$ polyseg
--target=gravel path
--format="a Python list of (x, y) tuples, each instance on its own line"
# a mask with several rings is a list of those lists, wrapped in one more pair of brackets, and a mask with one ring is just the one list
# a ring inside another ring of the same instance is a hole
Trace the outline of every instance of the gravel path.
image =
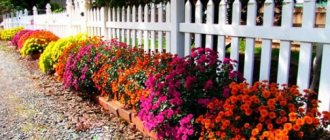
[(141, 133), (123, 121), (112, 114), (108, 114), (100, 107), (92, 101), (82, 98), (75, 93), (62, 88), (62, 84), (56, 81), (53, 76), (42, 75), (37, 69), (37, 61), (29, 61), (25, 59), (21, 59), (18, 53), (13, 49), (6, 46), (1, 41), (0, 48), (0, 139), (76, 139), (94, 139), (98, 140), (105, 139), (149, 139), (144, 137)]

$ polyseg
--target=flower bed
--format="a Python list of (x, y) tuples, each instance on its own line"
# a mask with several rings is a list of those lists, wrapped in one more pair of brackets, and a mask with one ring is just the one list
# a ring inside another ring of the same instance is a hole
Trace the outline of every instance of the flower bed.
[[(284, 85), (280, 87), (275, 83), (257, 82), (250, 86), (245, 83), (241, 73), (235, 70), (236, 61), (228, 59), (222, 61), (218, 60), (217, 52), (210, 49), (198, 48), (192, 49), (191, 55), (181, 58), (173, 54), (155, 53), (146, 54), (142, 49), (129, 47), (125, 44), (115, 40), (103, 41), (99, 38), (95, 37), (76, 41), (63, 39), (49, 44), (40, 61), (40, 67), (45, 72), (54, 68), (59, 80), (63, 81), (65, 87), (95, 96), (100, 95), (99, 101), (101, 105), (130, 122), (135, 123), (140, 130), (148, 133), (158, 139), (320, 139), (325, 133), (324, 129), (329, 125), (330, 112), (318, 112), (317, 93), (306, 90), (304, 94), (300, 93), (296, 86), (288, 86)], [(18, 45), (24, 41), (24, 46), (41, 40), (40, 34), (34, 33), (43, 31), (27, 32), (19, 38)], [(27, 49), (23, 47), (21, 51), (25, 52)], [(107, 104), (105, 99), (110, 100)], [(40, 45), (44, 43), (36, 42)]]

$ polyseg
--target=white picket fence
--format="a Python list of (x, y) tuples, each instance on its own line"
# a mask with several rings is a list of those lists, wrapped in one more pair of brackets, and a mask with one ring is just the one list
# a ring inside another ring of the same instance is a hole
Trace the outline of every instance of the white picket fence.
[[(229, 36), (231, 45), (230, 52), (230, 58), (239, 61), (239, 50), (240, 38), (244, 38), (246, 43), (244, 61), (244, 68), (243, 72), (247, 82), (252, 83), (255, 72), (259, 71), (259, 80), (270, 80), (272, 57), (278, 57), (277, 83), (282, 84), (287, 84), (289, 79), (290, 62), (292, 42), (299, 42), (300, 46), (299, 50), (300, 54), (298, 66), (297, 85), (302, 89), (308, 89), (312, 80), (311, 77), (313, 44), (322, 44), (323, 50), (322, 61), (319, 84), (319, 101), (321, 99), (320, 110), (330, 110), (330, 37), (330, 4), (327, 5), (326, 19), (325, 28), (318, 28), (314, 27), (315, 19), (315, 0), (306, 0), (303, 4), (303, 17), (302, 27), (293, 27), (293, 19), (294, 5), (293, 0), (284, 0), (282, 10), (282, 20), (281, 26), (274, 26), (274, 2), (271, 0), (266, 0), (264, 4), (263, 21), (263, 25), (257, 26), (256, 21), (257, 6), (255, 0), (250, 0), (248, 4), (246, 25), (241, 25), (241, 5), (239, 0), (235, 0), (233, 4), (232, 17), (232, 24), (227, 23), (226, 9), (227, 5), (224, 0), (220, 1), (218, 13), (219, 23), (214, 23), (215, 4), (210, 0), (207, 5), (206, 11), (202, 11), (202, 3), (198, 0), (196, 4), (186, 3), (182, 0), (173, 0), (169, 3), (156, 5), (152, 4), (143, 6), (123, 7), (100, 8), (86, 9), (82, 10), (72, 5), (69, 0), (66, 13), (53, 14), (48, 10), (47, 15), (39, 15), (35, 13), (32, 17), (25, 14), (18, 14), (20, 18), (14, 17), (10, 18), (6, 17), (3, 23), (5, 28), (9, 28), (15, 26), (22, 26), (33, 29), (46, 29), (52, 31), (62, 37), (67, 36), (86, 31), (90, 36), (102, 36), (106, 39), (112, 38), (116, 38), (132, 46), (137, 46), (143, 48), (147, 51), (163, 51), (170, 52), (182, 56), (189, 55), (192, 44), (197, 47), (203, 47), (212, 48), (217, 45), (216, 50), (219, 52), (220, 61), (224, 59), (226, 51), (225, 47)], [(262, 49), (260, 61), (260, 69), (254, 69), (254, 55), (256, 39), (261, 40), (261, 45)], [(280, 51), (279, 56), (272, 56), (272, 44), (273, 40), (280, 40)], [(205, 44), (202, 44), (202, 35), (206, 35)], [(195, 6), (195, 13), (192, 12), (192, 6)], [(217, 44), (213, 44), (215, 39), (217, 40)], [(29, 24), (32, 19), (34, 24)], [(206, 20), (202, 19), (206, 14)], [(195, 19), (191, 19), (194, 14)], [(51, 9), (48, 5), (47, 9)], [(80, 15), (84, 12), (84, 16)]]

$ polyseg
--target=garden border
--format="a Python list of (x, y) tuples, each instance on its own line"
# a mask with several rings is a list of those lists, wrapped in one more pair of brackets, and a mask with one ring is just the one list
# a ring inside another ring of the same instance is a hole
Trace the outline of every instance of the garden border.
[(119, 117), (129, 123), (129, 125), (133, 126), (138, 130), (143, 133), (144, 136), (148, 136), (153, 139), (156, 140), (157, 138), (157, 134), (153, 131), (149, 131), (144, 127), (143, 123), (140, 118), (138, 118), (137, 114), (135, 111), (131, 110), (127, 110), (123, 108), (123, 104), (120, 103), (120, 102), (113, 100), (108, 101), (105, 97), (103, 97), (97, 96), (96, 99), (98, 104), (102, 107), (107, 111), (109, 111), (109, 113), (115, 114), (115, 116)]

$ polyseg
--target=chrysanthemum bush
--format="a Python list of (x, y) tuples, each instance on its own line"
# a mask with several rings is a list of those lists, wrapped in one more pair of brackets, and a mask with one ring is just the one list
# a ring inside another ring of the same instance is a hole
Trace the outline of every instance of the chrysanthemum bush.
[(92, 79), (92, 74), (100, 67), (96, 62), (101, 58), (100, 49), (103, 49), (104, 46), (102, 41), (98, 38), (91, 38), (78, 43), (72, 44), (72, 47), (70, 47), (66, 48), (71, 50), (66, 52), (72, 52), (66, 54), (62, 53), (66, 56), (65, 63), (65, 64), (63, 68), (63, 75), (62, 79), (66, 88), (72, 88), (76, 90), (83, 91), (89, 93), (93, 93), (94, 91), (94, 85)]
[(12, 40), (12, 39), (15, 35), (16, 34), (20, 31), (24, 29), (23, 27), (16, 27), (12, 28), (3, 30), (0, 30), (0, 39), (3, 40)]
[(140, 107), (140, 98), (143, 97), (147, 97), (149, 92), (145, 90), (146, 86), (145, 83), (147, 79), (150, 75), (158, 74), (163, 75), (161, 74), (166, 74), (168, 71), (168, 65), (171, 61), (173, 56), (171, 54), (165, 53), (156, 53), (154, 54), (145, 54), (141, 57), (137, 57), (135, 63), (130, 66), (130, 67), (126, 69), (121, 73), (119, 73), (118, 80), (114, 82), (113, 86), (114, 85), (115, 85), (119, 87), (121, 93), (123, 93), (123, 98), (125, 99), (123, 103), (125, 104), (127, 108), (137, 110), (139, 111)]
[(123, 92), (122, 91), (124, 87), (120, 86), (116, 84), (119, 79), (119, 75), (131, 66), (136, 62), (136, 58), (141, 58), (143, 55), (143, 51), (139, 49), (135, 48), (129, 48), (126, 43), (119, 42), (115, 40), (111, 40), (106, 48), (102, 54), (100, 61), (103, 65), (98, 72), (94, 73), (93, 80), (97, 89), (101, 92), (101, 96), (107, 96), (111, 99), (119, 100), (123, 103), (125, 103), (125, 97)]
[(196, 119), (196, 123), (202, 126), (202, 128), (199, 133), (200, 139), (320, 139), (323, 135), (323, 127), (327, 127), (329, 124), (329, 112), (323, 112), (323, 116), (317, 109), (319, 102), (315, 99), (311, 98), (316, 93), (305, 90), (305, 97), (301, 94), (296, 86), (284, 86), (280, 89), (276, 83), (269, 84), (265, 82), (257, 82), (253, 85), (249, 87), (246, 83), (234, 83), (236, 82), (230, 84), (230, 93), (228, 98), (213, 98), (207, 105), (207, 112), (201, 115)]
[(37, 53), (41, 53), (51, 41), (56, 41), (59, 39), (56, 35), (51, 32), (42, 30), (38, 31), (33, 32), (29, 35), (27, 40), (25, 40), (23, 46), (20, 51), (23, 56), (29, 55)]
[(239, 82), (243, 81), (241, 74), (234, 70), (234, 62), (227, 59), (222, 63), (218, 59), (217, 53), (209, 49), (198, 48), (192, 50), (192, 54), (184, 58), (176, 57), (173, 58), (169, 65), (169, 70), (167, 74), (156, 74), (149, 77), (146, 83), (150, 96), (141, 99), (141, 109), (137, 115), (143, 120), (145, 126), (149, 131), (154, 130), (158, 133), (158, 138), (163, 139), (186, 139), (195, 137), (195, 133), (198, 129), (197, 125), (193, 123), (195, 117), (205, 113), (206, 104), (213, 98), (226, 98), (229, 94), (229, 84), (234, 81)]
[(20, 50), (23, 46), (26, 40), (29, 39), (30, 35), (35, 32), (39, 30), (30, 30), (26, 32), (27, 33), (21, 34), (23, 35), (19, 37), (17, 44), (17, 48)]
[(12, 39), (11, 41), (12, 45), (16, 46), (17, 47), (18, 46), (18, 42), (20, 38), (21, 37), (26, 33), (31, 31), (32, 30), (25, 29), (23, 30), (22, 30), (15, 34), (15, 35)]
[(64, 49), (70, 46), (70, 45), (79, 41), (83, 41), (83, 40), (87, 39), (87, 36), (82, 34), (79, 34), (75, 36), (65, 37), (67, 38), (62, 38), (54, 42), (49, 43), (45, 50), (44, 51), (41, 55), (39, 61), (39, 67), (42, 72), (47, 73), (52, 73), (54, 70), (56, 66), (56, 64)]

